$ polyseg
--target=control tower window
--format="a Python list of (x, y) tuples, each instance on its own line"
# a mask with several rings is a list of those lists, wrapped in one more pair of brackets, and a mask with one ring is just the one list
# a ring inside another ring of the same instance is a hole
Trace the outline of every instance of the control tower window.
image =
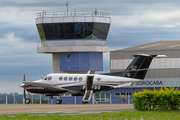
[(102, 23), (86, 22), (75, 22), (71, 23), (48, 23), (38, 24), (37, 27), (41, 40), (68, 40), (68, 39), (72, 40), (76, 39), (87, 40), (93, 39), (94, 40), (100, 40), (98, 39), (104, 40), (108, 37), (107, 36), (109, 30), (110, 24), (106, 23)]
[(70, 61), (71, 59), (71, 54), (68, 53), (66, 56), (66, 61)]

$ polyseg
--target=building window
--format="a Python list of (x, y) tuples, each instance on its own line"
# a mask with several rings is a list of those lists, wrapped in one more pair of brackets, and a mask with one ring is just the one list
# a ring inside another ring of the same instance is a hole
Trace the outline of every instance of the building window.
[(59, 77), (60, 82), (63, 78), (64, 77)]
[(116, 97), (119, 97), (121, 95), (130, 95), (131, 97), (131, 93), (114, 93), (115, 98)]
[(120, 93), (115, 93), (115, 96), (120, 96)]
[(110, 93), (96, 93), (95, 95), (95, 99), (96, 101), (100, 101), (109, 102), (110, 100)]
[(69, 52), (66, 56), (66, 61), (70, 61), (71, 59), (71, 54)]

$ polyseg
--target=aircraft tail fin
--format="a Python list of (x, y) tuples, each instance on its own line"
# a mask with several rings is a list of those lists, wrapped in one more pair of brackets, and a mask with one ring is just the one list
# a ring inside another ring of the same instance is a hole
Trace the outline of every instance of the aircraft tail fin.
[(149, 67), (151, 63), (153, 58), (156, 57), (168, 57), (165, 55), (158, 55), (142, 54), (137, 54), (132, 56), (136, 57), (134, 59), (122, 74), (123, 77), (126, 77), (138, 79), (142, 79), (142, 80), (144, 79)]

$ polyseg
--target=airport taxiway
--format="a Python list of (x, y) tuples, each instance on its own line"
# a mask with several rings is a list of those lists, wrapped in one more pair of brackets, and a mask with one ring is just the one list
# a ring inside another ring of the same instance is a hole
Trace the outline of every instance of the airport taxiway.
[(133, 105), (131, 104), (85, 104), (87, 105), (81, 104), (0, 104), (0, 115), (4, 115), (4, 114), (8, 115), (25, 114), (25, 113), (30, 114), (52, 114), (56, 113), (61, 114), (85, 114), (92, 113), (109, 112), (118, 112), (124, 110), (133, 110)]

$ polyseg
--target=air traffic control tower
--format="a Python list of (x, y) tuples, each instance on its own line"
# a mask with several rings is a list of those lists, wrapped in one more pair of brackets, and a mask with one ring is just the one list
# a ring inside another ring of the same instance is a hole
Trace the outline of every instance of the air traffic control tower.
[(77, 11), (69, 12), (47, 12), (43, 11), (42, 13), (37, 13), (37, 17), (35, 21), (39, 35), (41, 40), (39, 43), (38, 41), (37, 50), (38, 53), (47, 53), (52, 54), (52, 65), (53, 73), (60, 73), (64, 72), (69, 73), (87, 73), (88, 70), (95, 71), (103, 71), (103, 52), (109, 52), (109, 47), (105, 45), (106, 40), (110, 26), (111, 22), (110, 14), (106, 12), (99, 12), (96, 10), (91, 12), (75, 12)]

